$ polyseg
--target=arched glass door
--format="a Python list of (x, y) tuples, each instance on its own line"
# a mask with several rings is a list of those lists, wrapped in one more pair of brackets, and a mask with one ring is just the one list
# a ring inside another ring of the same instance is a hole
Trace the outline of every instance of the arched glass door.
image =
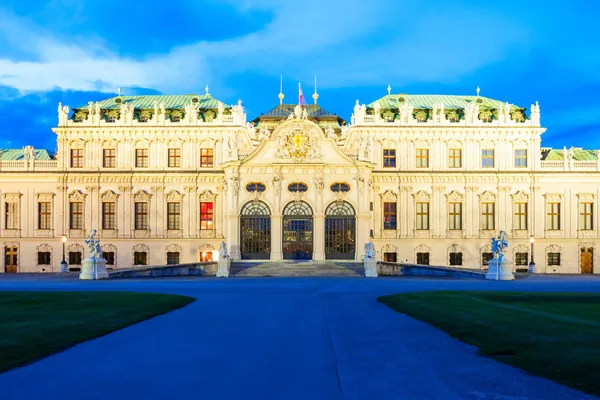
[(356, 248), (355, 242), (356, 232), (356, 221), (354, 208), (348, 203), (344, 201), (337, 201), (330, 204), (325, 211), (325, 255), (326, 259), (354, 259)]
[(269, 207), (264, 203), (260, 201), (252, 201), (245, 204), (242, 209), (240, 219), (241, 259), (269, 259), (271, 250), (271, 220)]
[(313, 215), (311, 207), (305, 202), (299, 201), (290, 203), (284, 208), (283, 215), (283, 259), (306, 260), (312, 259), (313, 247)]

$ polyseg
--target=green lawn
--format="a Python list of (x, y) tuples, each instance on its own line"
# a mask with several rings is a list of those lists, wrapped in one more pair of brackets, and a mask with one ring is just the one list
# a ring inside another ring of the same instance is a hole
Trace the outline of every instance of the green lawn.
[(600, 395), (600, 293), (538, 293), (484, 292), (465, 291), (457, 292), (441, 291), (401, 294), (379, 297), (380, 301), (397, 311), (428, 323), (463, 341), (479, 348), (480, 353), (532, 373), (592, 394)]
[(115, 292), (0, 292), (0, 372), (35, 361), (84, 341), (103, 335), (157, 315), (163, 314), (186, 305), (195, 300), (189, 297), (170, 295), (143, 293)]

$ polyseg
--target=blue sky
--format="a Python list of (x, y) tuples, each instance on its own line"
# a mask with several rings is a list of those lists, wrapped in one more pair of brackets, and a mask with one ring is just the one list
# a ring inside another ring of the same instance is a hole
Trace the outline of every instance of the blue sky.
[(385, 95), (389, 83), (393, 93), (474, 94), (478, 85), (482, 95), (527, 107), (539, 100), (543, 125), (549, 129), (543, 136), (543, 146), (600, 148), (600, 31), (598, 27), (600, 4), (590, 1), (453, 1), (431, 0), (425, 3), (399, 0), (186, 0), (131, 2), (0, 0), (0, 148), (30, 145), (51, 150), (55, 149), (55, 136), (50, 129), (57, 123), (57, 102), (75, 106), (113, 96), (121, 86), (126, 94), (157, 93), (203, 93), (207, 83), (213, 96), (230, 104), (241, 98), (251, 119), (278, 103), (279, 77), (283, 73), (286, 101), (293, 102), (297, 100), (297, 82), (302, 82), (305, 95), (312, 93), (313, 75), (318, 74), (320, 105), (348, 120), (356, 98), (365, 104)]

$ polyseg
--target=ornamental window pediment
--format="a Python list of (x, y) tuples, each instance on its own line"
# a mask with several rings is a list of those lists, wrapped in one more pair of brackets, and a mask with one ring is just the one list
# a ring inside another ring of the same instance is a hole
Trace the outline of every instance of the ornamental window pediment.
[(86, 194), (79, 190), (75, 190), (69, 194), (69, 201), (74, 202), (82, 202), (85, 200)]
[(575, 196), (577, 196), (580, 202), (594, 202), (595, 196), (593, 193), (579, 193)]
[(390, 190), (387, 190), (387, 191), (380, 195), (383, 202), (396, 202), (397, 200), (397, 194), (394, 192)]
[(514, 203), (525, 203), (527, 202), (529, 197), (528, 194), (522, 191), (519, 191), (511, 195)]
[(483, 202), (495, 202), (496, 198), (496, 195), (490, 191), (486, 191), (480, 194), (479, 195), (480, 201)]
[(457, 191), (453, 191), (447, 194), (446, 193), (447, 199), (448, 201), (453, 202), (462, 202), (464, 195)]
[(546, 202), (561, 202), (562, 198), (562, 194), (556, 193), (547, 193), (543, 195), (545, 196)]
[(20, 198), (23, 195), (20, 193), (4, 193), (4, 198), (5, 202), (19, 202)]
[(216, 199), (216, 194), (211, 192), (210, 190), (204, 190), (199, 196), (201, 201), (205, 201), (210, 202), (210, 201), (214, 202)]
[(104, 202), (112, 202), (117, 201), (118, 195), (118, 194), (111, 190), (107, 190), (101, 194), (101, 200)]
[(53, 200), (54, 194), (55, 193), (36, 193), (37, 200), (40, 202), (50, 202)]
[(166, 196), (166, 201), (169, 202), (179, 202), (183, 201), (183, 194), (182, 194), (175, 190), (171, 190)]
[(152, 195), (146, 191), (144, 190), (140, 190), (134, 194), (134, 201), (137, 202), (149, 202)]
[(422, 190), (418, 192), (414, 194), (413, 193), (414, 200), (417, 202), (429, 202), (430, 200), (430, 194)]

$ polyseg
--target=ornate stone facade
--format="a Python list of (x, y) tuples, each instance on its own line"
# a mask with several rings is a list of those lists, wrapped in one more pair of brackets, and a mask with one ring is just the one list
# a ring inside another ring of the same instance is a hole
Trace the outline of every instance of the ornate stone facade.
[(542, 148), (539, 104), (532, 105), (529, 117), (523, 108), (477, 96), (415, 96), (390, 94), (368, 105), (355, 104), (351, 125), (315, 104), (300, 106), (282, 104), (248, 123), (242, 104), (230, 106), (209, 96), (122, 96), (72, 109), (59, 105), (56, 154), (52, 157), (29, 146), (13, 157), (0, 156), (1, 240), (4, 253), (0, 272), (57, 271), (62, 257), (61, 235), (67, 235), (66, 259), (75, 269), (87, 255), (82, 241), (92, 229), (97, 229), (109, 268), (193, 262), (218, 258), (219, 243), (226, 242), (231, 259), (254, 258), (364, 259), (365, 242), (373, 242), (378, 260), (485, 268), (489, 254), (489, 240), (502, 230), (507, 232), (512, 247), (507, 253), (521, 269), (531, 259), (529, 237), (535, 237), (535, 259), (539, 272), (600, 273), (600, 256), (596, 248), (600, 240), (597, 199), (600, 195), (600, 162), (597, 151), (578, 149), (555, 150)]

